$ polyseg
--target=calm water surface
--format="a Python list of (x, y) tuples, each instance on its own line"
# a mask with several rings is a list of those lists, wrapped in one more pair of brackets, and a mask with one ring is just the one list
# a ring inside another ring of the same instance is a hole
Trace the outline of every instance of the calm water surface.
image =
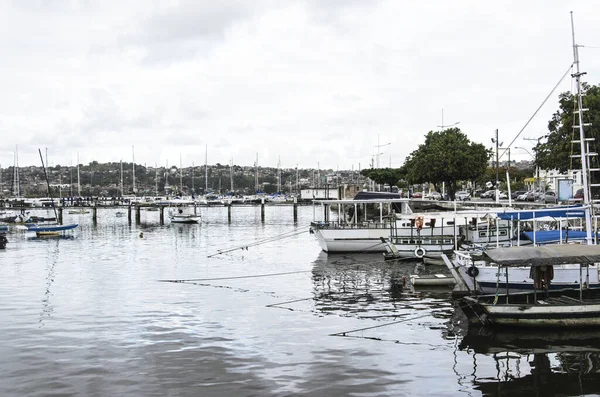
[[(597, 351), (586, 347), (566, 353), (547, 345), (544, 353), (514, 349), (514, 341), (482, 333), (464, 336), (448, 290), (413, 291), (402, 279), (415, 272), (439, 272), (443, 269), (406, 262), (384, 262), (380, 254), (328, 255), (322, 252), (307, 228), (313, 216), (312, 207), (299, 207), (299, 223), (293, 223), (291, 206), (267, 207), (265, 224), (260, 221), (260, 207), (233, 207), (233, 223), (229, 224), (225, 207), (201, 208), (203, 219), (200, 225), (158, 224), (158, 212), (142, 212), (141, 225), (129, 224), (127, 217), (115, 217), (115, 210), (100, 210), (96, 226), (91, 221), (91, 214), (65, 215), (65, 221), (81, 223), (71, 239), (33, 239), (22, 233), (10, 232), (8, 249), (0, 252), (1, 279), (0, 284), (0, 395), (5, 396), (331, 396), (578, 395), (600, 393)], [(582, 337), (587, 344), (596, 334)], [(215, 256), (220, 250), (234, 250)]]

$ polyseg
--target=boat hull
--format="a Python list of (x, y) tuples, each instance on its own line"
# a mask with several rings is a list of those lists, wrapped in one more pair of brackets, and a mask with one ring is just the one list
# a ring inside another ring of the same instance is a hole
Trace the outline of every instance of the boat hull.
[[(514, 300), (516, 295), (509, 296), (509, 304), (503, 303), (507, 296), (498, 297), (498, 303), (494, 304), (492, 296), (478, 297), (466, 297), (461, 299), (459, 305), (472, 324), (514, 327), (552, 327), (571, 328), (600, 326), (600, 301), (585, 299), (581, 302), (566, 293), (569, 291), (553, 291), (547, 298), (543, 292), (538, 293), (537, 305), (533, 303), (534, 298), (532, 293), (520, 294), (519, 299)], [(531, 303), (521, 301), (526, 296)], [(600, 289), (595, 288), (595, 297)], [(589, 290), (583, 293), (588, 294)], [(512, 298), (514, 303), (510, 303)]]
[(66, 225), (26, 225), (27, 227), (27, 231), (36, 232), (36, 233), (43, 232), (59, 232), (69, 230), (76, 228), (79, 224), (68, 224)]
[[(498, 269), (498, 266), (489, 264), (479, 261), (471, 262), (468, 260), (460, 260), (461, 254), (457, 254), (453, 263), (460, 277), (470, 285), (478, 292), (484, 294), (506, 293), (507, 288), (506, 277), (506, 268)], [(554, 276), (549, 287), (551, 290), (572, 289), (579, 289), (580, 271), (579, 265), (575, 265), (566, 264), (553, 266)], [(533, 280), (530, 276), (530, 268), (526, 267), (515, 267), (508, 270), (508, 289), (509, 293), (527, 292), (533, 291)], [(582, 273), (584, 281), (587, 281), (589, 287), (596, 288), (600, 288), (600, 282), (599, 269), (598, 265), (590, 265), (587, 272), (584, 267)]]
[(194, 224), (199, 222), (201, 218), (197, 216), (171, 216), (170, 219), (172, 223), (173, 223)]

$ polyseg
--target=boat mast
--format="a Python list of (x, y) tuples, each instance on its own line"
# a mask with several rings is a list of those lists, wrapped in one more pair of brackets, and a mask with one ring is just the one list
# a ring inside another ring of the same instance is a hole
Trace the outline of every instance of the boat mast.
[(280, 193), (281, 193), (281, 171), (280, 156), (278, 159), (278, 168), (277, 173), (278, 177), (277, 184), (277, 192)]
[(78, 192), (78, 197), (81, 197), (81, 191), (80, 186), (81, 188), (80, 181), (80, 173), (79, 166), (80, 162), (79, 159), (79, 155), (77, 152), (77, 174)]
[(571, 76), (575, 77), (577, 89), (578, 125), (580, 138), (579, 140), (581, 151), (581, 160), (584, 198), (586, 230), (586, 240), (587, 244), (592, 244), (591, 200), (589, 188), (588, 161), (588, 157), (589, 155), (586, 150), (586, 140), (584, 130), (584, 125), (591, 125), (583, 123), (583, 113), (584, 111), (582, 101), (581, 83), (580, 78), (586, 72), (580, 72), (579, 58), (578, 53), (578, 46), (575, 41), (575, 35), (573, 17), (573, 12), (571, 12), (572, 37), (573, 47), (574, 63), (577, 71)]
[(205, 151), (205, 185), (204, 194), (206, 194), (208, 189), (207, 186), (208, 179), (207, 164), (207, 146), (206, 144)]
[(156, 162), (155, 165), (155, 195), (158, 196), (158, 166)]
[(256, 154), (255, 171), (255, 194), (258, 193), (258, 157), (258, 153)]
[(230, 190), (233, 195), (234, 188), (233, 181), (233, 157), (230, 161)]
[(123, 167), (122, 158), (120, 161), (120, 182), (119, 187), (120, 185), (120, 192), (122, 198), (124, 193), (123, 190)]
[(132, 189), (135, 197), (136, 195), (135, 176), (135, 158), (134, 147), (132, 144), (132, 157), (133, 181), (133, 185)]
[(14, 160), (13, 181), (13, 195), (18, 198), (19, 198), (21, 194), (20, 187), (19, 166), (18, 159), (18, 145), (16, 145)]
[(180, 186), (181, 194), (183, 197), (183, 190), (182, 173), (182, 156), (180, 153)]
[(54, 211), (55, 217), (56, 220), (58, 224), (62, 224), (59, 220), (58, 216), (54, 202), (52, 195), (49, 181), (44, 162), (44, 159), (42, 155), (41, 149), (38, 149), (38, 150), (42, 164), (45, 178), (47, 183), (48, 193), (49, 198), (51, 199), (51, 203)]

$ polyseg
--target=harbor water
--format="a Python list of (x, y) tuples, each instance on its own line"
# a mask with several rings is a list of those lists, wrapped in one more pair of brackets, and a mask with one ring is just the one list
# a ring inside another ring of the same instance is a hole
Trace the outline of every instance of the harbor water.
[[(446, 272), (440, 267), (427, 267), (415, 262), (384, 261), (381, 254), (326, 254), (308, 230), (314, 213), (311, 206), (298, 208), (298, 222), (293, 222), (292, 205), (268, 206), (263, 224), (259, 206), (234, 207), (230, 224), (225, 207), (200, 208), (201, 224), (159, 224), (158, 212), (142, 211), (140, 224), (131, 223), (111, 209), (99, 210), (96, 224), (90, 214), (64, 214), (64, 221), (81, 223), (70, 238), (36, 238), (18, 230), (9, 232), (7, 249), (0, 251), (0, 396), (376, 396), (583, 395), (600, 393), (599, 354), (589, 341), (597, 337), (594, 333), (585, 335), (583, 344), (575, 352), (541, 338), (527, 349), (515, 349), (514, 338), (506, 342), (499, 336), (480, 333), (472, 340), (452, 302), (449, 288), (413, 290), (408, 281), (409, 275)], [(561, 338), (566, 346), (577, 336)]]

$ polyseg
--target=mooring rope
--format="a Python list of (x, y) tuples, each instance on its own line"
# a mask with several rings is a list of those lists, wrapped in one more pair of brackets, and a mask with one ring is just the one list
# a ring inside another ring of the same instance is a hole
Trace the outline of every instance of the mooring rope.
[(303, 271), (297, 271), (289, 272), (275, 273), (252, 275), (239, 276), (225, 277), (215, 278), (181, 279), (170, 279), (156, 280), (159, 282), (186, 283), (184, 282), (210, 281), (217, 281), (238, 279), (253, 278), (265, 277), (286, 275), (312, 272), (312, 270), (307, 270)]
[(358, 329), (331, 334), (328, 336), (347, 336), (346, 334), (358, 332), (366, 330), (378, 328), (382, 327), (396, 324), (408, 321), (430, 316), (437, 313), (446, 312), (444, 311), (433, 311), (429, 313), (419, 316), (404, 319), (388, 323)]
[(227, 249), (218, 250), (216, 253), (208, 255), (207, 257), (210, 258), (214, 256), (234, 251), (247, 249), (251, 247), (259, 245), (292, 237), (299, 235), (306, 232), (306, 228), (301, 230), (295, 230), (279, 234), (279, 235), (272, 236), (250, 243), (241, 245)]

